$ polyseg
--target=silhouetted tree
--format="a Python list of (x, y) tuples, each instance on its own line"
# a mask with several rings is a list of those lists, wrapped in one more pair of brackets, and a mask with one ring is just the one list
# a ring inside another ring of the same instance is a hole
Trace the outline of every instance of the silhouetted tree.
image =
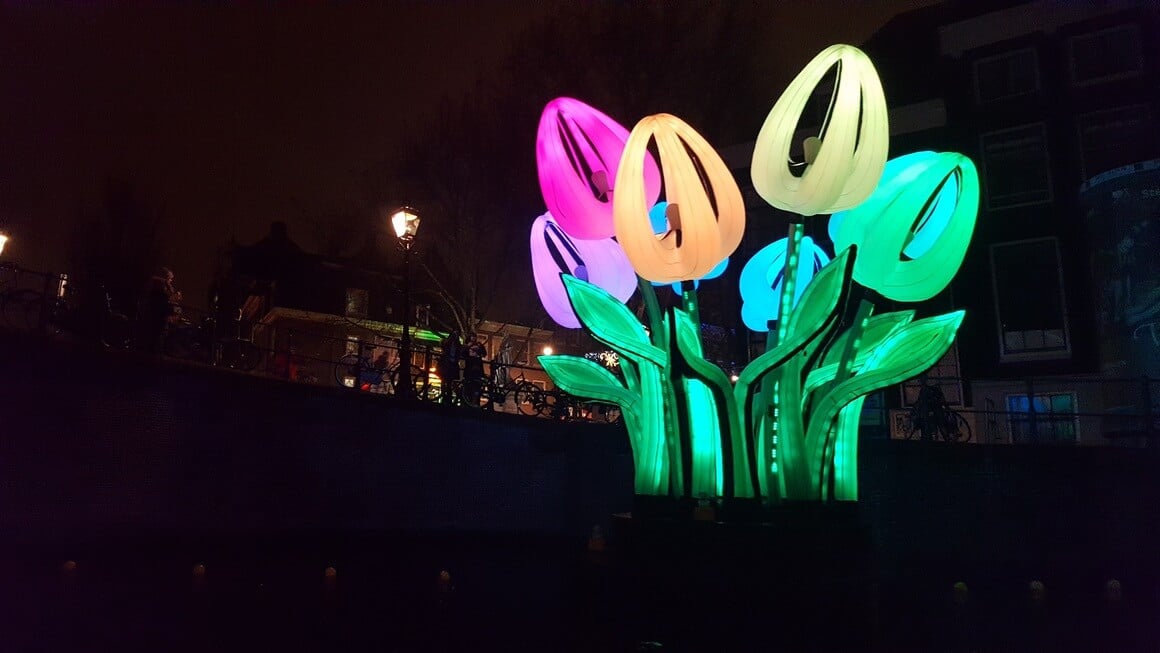
[(131, 182), (124, 180), (108, 180), (105, 186), (102, 206), (87, 213), (80, 222), (70, 247), (70, 267), (81, 275), (91, 289), (95, 286), (104, 285), (117, 301), (131, 309), (148, 278), (162, 264), (160, 250), (160, 229), (163, 222), (164, 208), (143, 201)]

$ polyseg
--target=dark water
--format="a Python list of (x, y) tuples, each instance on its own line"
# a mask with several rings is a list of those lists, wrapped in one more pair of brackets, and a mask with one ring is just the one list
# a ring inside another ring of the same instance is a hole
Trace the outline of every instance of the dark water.
[[(693, 562), (663, 551), (642, 559), (639, 551), (589, 553), (585, 541), (535, 537), (342, 535), (295, 534), (276, 537), (211, 536), (66, 538), (37, 543), (9, 541), (4, 555), (0, 651), (906, 651), (1158, 651), (1156, 588), (1121, 578), (1122, 597), (1114, 601), (1105, 596), (1105, 579), (1078, 574), (1045, 578), (1043, 596), (1033, 596), (1025, 573), (998, 568), (956, 576), (956, 570), (917, 565), (856, 576), (811, 571), (809, 559), (754, 562), (753, 552)], [(953, 591), (956, 579), (967, 582), (967, 593)]]

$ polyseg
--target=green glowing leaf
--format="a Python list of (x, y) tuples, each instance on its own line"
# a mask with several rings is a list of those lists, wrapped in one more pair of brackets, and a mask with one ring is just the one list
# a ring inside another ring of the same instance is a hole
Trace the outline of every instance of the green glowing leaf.
[(619, 405), (625, 413), (636, 409), (636, 395), (623, 387), (622, 383), (608, 370), (594, 361), (581, 357), (562, 355), (538, 356), (538, 360), (554, 383), (565, 392), (574, 396), (594, 399)]
[[(876, 348), (881, 342), (899, 327), (912, 321), (916, 312), (912, 310), (904, 310), (872, 316), (866, 323), (862, 331), (857, 349), (860, 353), (859, 358), (864, 361)], [(823, 360), (823, 364), (837, 363), (842, 353), (846, 340), (852, 331), (847, 330), (840, 335), (832, 345)], [(855, 367), (861, 367), (856, 362)]]
[(786, 339), (753, 360), (742, 370), (735, 388), (738, 404), (743, 405), (750, 386), (769, 370), (780, 365), (804, 347), (816, 335), (836, 320), (836, 309), (848, 286), (850, 268), (854, 258), (849, 249), (841, 253), (818, 273), (803, 295), (801, 301), (793, 311)]
[(841, 409), (832, 435), (834, 442), (833, 466), (834, 480), (834, 498), (843, 501), (856, 501), (858, 497), (858, 467), (857, 463), (858, 447), (858, 430), (865, 396), (861, 396)]
[(665, 365), (667, 357), (665, 351), (651, 344), (643, 326), (626, 306), (601, 288), (564, 273), (563, 280), (573, 307), (583, 326), (597, 339), (623, 354), (639, 360), (646, 360), (661, 367)]
[[(856, 350), (856, 354), (852, 370), (856, 372), (862, 369), (865, 363), (881, 343), (890, 335), (914, 318), (914, 310), (908, 310), (882, 314), (871, 317), (863, 329)], [(827, 352), (821, 365), (809, 373), (803, 391), (809, 393), (835, 378), (839, 363), (846, 344), (853, 329), (848, 329), (837, 337)]]
[(799, 331), (815, 332), (829, 322), (837, 319), (836, 310), (847, 286), (854, 257), (851, 248), (842, 252), (833, 260), (820, 270), (806, 289), (798, 305), (792, 312), (789, 323), (789, 332), (793, 334)]
[[(733, 388), (725, 372), (702, 357), (698, 327), (690, 314), (675, 308), (677, 345), (682, 357), (700, 382), (701, 388), (696, 391), (703, 397), (696, 408), (690, 396), (690, 421), (697, 429), (700, 419), (711, 420), (711, 428), (716, 430), (717, 436), (715, 446), (717, 454), (718, 482), (722, 483), (726, 474), (724, 466), (730, 464), (733, 497), (754, 497), (754, 489), (749, 466), (749, 450), (734, 406)], [(727, 426), (726, 440), (721, 438), (720, 429), (723, 424)]]
[(926, 370), (936, 363), (950, 347), (964, 316), (963, 310), (905, 324), (890, 334), (865, 362), (861, 373), (838, 384), (817, 403), (808, 431), (806, 440), (811, 468), (819, 475), (814, 478), (820, 479), (828, 437), (840, 410), (852, 401), (873, 391), (902, 381)]

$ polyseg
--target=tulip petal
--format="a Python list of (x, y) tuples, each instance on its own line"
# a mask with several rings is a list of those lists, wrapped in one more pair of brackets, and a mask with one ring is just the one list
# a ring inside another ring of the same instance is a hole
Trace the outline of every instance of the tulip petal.
[(578, 329), (581, 325), (568, 297), (561, 275), (567, 273), (601, 287), (621, 302), (627, 301), (636, 289), (636, 277), (622, 248), (611, 238), (600, 240), (579, 240), (570, 238), (558, 224), (549, 212), (533, 221), (530, 240), (534, 281), (542, 304), (552, 319), (562, 327)]
[[(669, 231), (669, 225), (666, 213), (668, 203), (662, 201), (653, 206), (649, 213), (649, 218), (654, 234), (661, 235)], [(694, 280), (694, 289), (699, 288), (700, 281), (713, 279), (721, 276), (728, 267), (729, 258), (727, 257), (704, 276)], [(682, 291), (680, 282), (669, 284), (661, 282), (651, 282), (653, 286), (661, 286), (670, 285), (675, 293), (679, 295)]]
[(896, 301), (922, 301), (933, 297), (948, 285), (962, 263), (973, 232), (979, 201), (979, 185), (977, 171), (969, 159), (958, 153), (918, 152), (889, 161), (880, 185), (866, 202), (851, 211), (836, 215), (831, 219), (830, 232), (838, 251), (855, 244), (860, 247), (854, 270), (854, 280)]
[[(881, 83), (869, 58), (858, 48), (847, 45), (834, 45), (819, 53), (790, 84), (769, 113), (757, 137), (751, 168), (751, 174), (755, 189), (764, 200), (777, 208), (807, 216), (844, 210), (858, 205), (875, 189), (886, 161), (889, 140), (888, 113)], [(819, 83), (835, 65), (838, 69), (835, 92), (830, 111), (822, 127), (820, 150), (798, 177), (789, 168), (790, 154), (799, 119)]]
[[(739, 285), (743, 301), (742, 308), (743, 323), (752, 331), (763, 332), (768, 331), (768, 321), (779, 319), (781, 292), (788, 241), (784, 238), (768, 245), (754, 254), (742, 269)], [(811, 280), (830, 260), (825, 251), (808, 236), (802, 239), (801, 246), (803, 254), (799, 258), (796, 289), (794, 295), (794, 307), (799, 302)]]
[[(745, 223), (744, 205), (740, 191), (728, 168), (707, 141), (680, 119), (667, 113), (642, 118), (630, 134), (618, 172), (613, 202), (616, 236), (640, 276), (651, 281), (666, 283), (703, 278), (740, 245)], [(667, 232), (659, 238), (654, 231), (650, 213), (653, 203), (648, 197), (646, 167), (649, 142), (656, 140), (667, 200), (666, 215)]]
[[(611, 237), (614, 233), (611, 201), (597, 186), (593, 176), (602, 170), (607, 183), (615, 180), (628, 132), (626, 128), (593, 107), (572, 98), (560, 97), (549, 102), (542, 113), (538, 129), (536, 148), (537, 166), (541, 190), (547, 207), (558, 223), (574, 239), (601, 239)], [(644, 187), (651, 204), (659, 195), (661, 186), (659, 168), (649, 154), (643, 164)]]

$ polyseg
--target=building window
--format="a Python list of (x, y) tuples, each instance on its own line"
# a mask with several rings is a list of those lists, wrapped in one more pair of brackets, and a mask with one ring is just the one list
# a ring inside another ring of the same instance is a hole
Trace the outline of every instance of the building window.
[(990, 249), (993, 287), (1000, 340), (1000, 362), (1038, 359), (1070, 358), (1070, 344), (1058, 243), (1054, 237), (1030, 240), (995, 244)]
[(367, 314), (369, 302), (368, 293), (365, 289), (351, 288), (347, 288), (345, 295), (344, 314), (348, 317), (366, 318)]
[(529, 351), (528, 342), (525, 338), (512, 337), (510, 341), (512, 350), (513, 362), (517, 364), (524, 365), (528, 364), (529, 356)]
[(1035, 49), (1028, 48), (980, 59), (974, 62), (975, 99), (979, 105), (1005, 99), (1036, 94), (1040, 89), (1040, 80), (1037, 54)]
[(988, 209), (1000, 209), (1049, 202), (1052, 198), (1050, 165), (1045, 124), (1039, 123), (983, 134), (981, 140), (985, 185)]
[(963, 394), (958, 355), (957, 344), (953, 344), (937, 363), (923, 374), (907, 381), (902, 384), (902, 388), (904, 406), (913, 406), (917, 401), (920, 392), (925, 385), (937, 385), (948, 405), (955, 406), (963, 406)]
[(1126, 165), (1137, 163), (1152, 158), (1155, 152), (1155, 133), (1150, 111), (1146, 105), (1136, 105), (1094, 112), (1082, 115), (1077, 120), (1083, 179), (1089, 180), (1101, 173)]
[(1072, 393), (1035, 394), (1033, 403), (1027, 395), (1006, 395), (1007, 404), (1009, 433), (1012, 443), (1075, 443), (1078, 439), (1078, 422), (1076, 414), (1076, 395)]
[(429, 328), (430, 323), (431, 309), (430, 304), (420, 304), (415, 306), (415, 327), (424, 329)]
[(345, 344), (345, 355), (358, 354), (360, 353), (360, 340), (358, 336), (354, 335), (348, 335)]
[(1074, 37), (1069, 41), (1069, 47), (1072, 81), (1077, 87), (1136, 76), (1143, 72), (1143, 63), (1139, 27), (1132, 25), (1124, 25)]

